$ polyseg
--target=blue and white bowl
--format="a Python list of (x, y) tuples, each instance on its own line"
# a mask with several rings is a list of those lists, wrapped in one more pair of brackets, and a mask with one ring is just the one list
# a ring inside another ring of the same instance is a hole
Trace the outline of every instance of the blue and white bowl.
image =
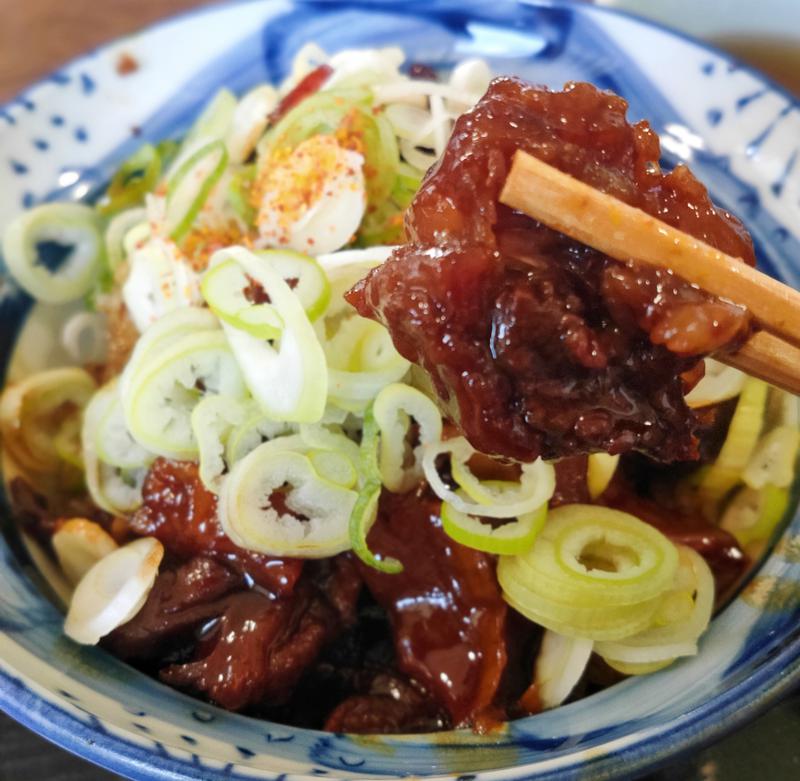
[[(408, 0), (404, 2), (301, 2), (262, 0), (213, 8), (169, 22), (75, 60), (0, 110), (0, 225), (41, 199), (91, 197), (116, 165), (142, 143), (180, 134), (212, 92), (223, 85), (239, 92), (258, 82), (281, 80), (296, 49), (311, 39), (330, 51), (357, 46), (401, 44), (411, 60), (446, 67), (471, 54), (486, 57), (496, 73), (513, 73), (553, 87), (577, 78), (614, 90), (630, 100), (632, 117), (648, 117), (661, 136), (667, 165), (686, 160), (721, 204), (742, 217), (753, 235), (762, 268), (797, 287), (800, 278), (800, 168), (797, 164), (800, 112), (793, 100), (758, 74), (693, 41), (629, 17), (589, 6), (539, 0)], [(800, 516), (796, 514), (745, 591), (716, 618), (696, 657), (642, 679), (632, 679), (563, 708), (509, 724), (501, 734), (482, 737), (461, 731), (434, 735), (358, 738), (290, 728), (228, 713), (184, 696), (137, 672), (97, 648), (78, 647), (61, 635), (62, 618), (10, 525), (0, 544), (0, 708), (58, 744), (114, 771), (137, 779), (349, 779), (415, 776), (485, 780), (495, 779), (610, 778), (638, 773), (744, 723), (800, 679)], [(7, 279), (0, 279), (0, 355), (6, 364), (30, 303)], [(135, 57), (139, 69), (124, 77), (115, 69), (121, 53)], [(47, 344), (39, 341), (34, 347), (46, 361)]]

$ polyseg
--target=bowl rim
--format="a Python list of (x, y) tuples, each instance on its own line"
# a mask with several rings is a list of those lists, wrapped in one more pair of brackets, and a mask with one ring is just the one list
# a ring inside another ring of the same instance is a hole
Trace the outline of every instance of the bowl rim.
[[(596, 780), (626, 778), (656, 769), (714, 742), (746, 725), (800, 685), (800, 625), (776, 653), (751, 674), (716, 697), (659, 726), (630, 732), (631, 742), (616, 751), (593, 756), (580, 766)], [(0, 658), (0, 710), (33, 732), (74, 755), (129, 778), (150, 781), (196, 779), (201, 769), (222, 778), (224, 773), (194, 762), (130, 741), (103, 728), (96, 718), (87, 723), (38, 693)], [(716, 45), (628, 10), (604, 5), (589, 5), (581, 0), (511, 0), (519, 5), (537, 8), (566, 8), (583, 14), (618, 17), (658, 31), (723, 58), (799, 108), (800, 99), (773, 78)], [(129, 37), (144, 34), (193, 18), (213, 14), (225, 8), (258, 3), (278, 3), (282, 0), (215, 0), (207, 5), (175, 13), (110, 39), (56, 66), (0, 104), (0, 113), (14, 105), (27, 91), (44, 85), (60, 71), (83, 61), (87, 56), (118, 44)], [(534, 765), (528, 764), (480, 771), (475, 779), (522, 780)], [(394, 12), (417, 5), (416, 0), (398, 6), (394, 0), (360, 0), (361, 7), (391, 7)], [(243, 774), (226, 769), (223, 777), (234, 781), (258, 781), (264, 771)], [(326, 5), (349, 4), (349, 0), (292, 0), (295, 4)], [(560, 777), (560, 770), (552, 770), (536, 777), (543, 781)], [(281, 781), (315, 778), (291, 773), (280, 775)], [(451, 0), (426, 0), (425, 6), (452, 5)], [(621, 776), (617, 771), (620, 765), (624, 767)], [(669, 744), (662, 739), (669, 735)]]

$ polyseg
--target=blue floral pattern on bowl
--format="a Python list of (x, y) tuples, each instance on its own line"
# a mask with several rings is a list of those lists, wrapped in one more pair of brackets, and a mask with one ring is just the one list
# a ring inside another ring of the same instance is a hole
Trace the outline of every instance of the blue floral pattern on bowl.
[[(446, 67), (471, 54), (487, 57), (496, 73), (512, 73), (556, 87), (568, 80), (588, 80), (628, 98), (633, 118), (648, 117), (662, 137), (666, 164), (689, 163), (722, 205), (741, 215), (752, 232), (762, 268), (792, 284), (800, 284), (800, 182), (798, 152), (800, 109), (785, 93), (723, 55), (677, 35), (626, 16), (583, 5), (549, 1), (409, 0), (401, 5), (390, 2), (302, 2), (260, 0), (214, 8), (165, 23), (71, 63), (0, 109), (0, 225), (23, 208), (48, 198), (88, 198), (106, 181), (114, 167), (141, 143), (181, 134), (211, 92), (223, 85), (240, 92), (258, 81), (281, 79), (297, 47), (312, 39), (331, 52), (346, 47), (400, 44), (411, 60)], [(748, 588), (715, 620), (698, 656), (651, 676), (628, 681), (563, 708), (509, 724), (502, 733), (483, 737), (460, 731), (435, 735), (359, 738), (294, 729), (221, 711), (164, 687), (98, 649), (78, 647), (61, 636), (61, 613), (43, 596), (41, 578), (19, 550), (12, 530), (0, 543), (0, 707), (59, 744), (121, 774), (140, 779), (369, 779), (414, 776), (482, 781), (493, 779), (611, 778), (633, 774), (740, 724), (800, 678), (800, 516), (795, 517)], [(5, 365), (30, 304), (6, 278), (0, 277), (0, 359)], [(135, 73), (119, 75), (115, 63), (124, 52), (140, 64)]]

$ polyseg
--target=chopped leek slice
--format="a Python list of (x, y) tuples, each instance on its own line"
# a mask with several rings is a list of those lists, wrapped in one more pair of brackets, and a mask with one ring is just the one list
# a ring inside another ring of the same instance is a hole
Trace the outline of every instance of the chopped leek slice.
[(352, 460), (341, 451), (327, 450), (310, 450), (307, 455), (317, 473), (323, 478), (345, 488), (352, 488), (358, 484), (358, 474)]
[(331, 293), (329, 281), (321, 267), (314, 258), (292, 250), (262, 250), (255, 252), (256, 256), (269, 262), (271, 266), (288, 284), (300, 301), (309, 319), (313, 321), (323, 314), (329, 304)]
[(230, 179), (227, 189), (227, 200), (236, 215), (245, 226), (252, 227), (255, 222), (257, 211), (250, 201), (250, 193), (253, 185), (255, 174), (255, 165), (248, 165), (233, 169), (230, 173)]
[(615, 640), (630, 636), (648, 627), (661, 604), (663, 596), (673, 584), (678, 564), (678, 550), (666, 537), (649, 525), (626, 513), (593, 505), (566, 505), (550, 511), (547, 522), (530, 549), (522, 555), (501, 557), (498, 566), (498, 578), (507, 601), (530, 619), (561, 634), (598, 640)]
[(82, 472), (84, 467), (80, 439), (81, 420), (77, 414), (65, 420), (53, 437), (53, 447), (60, 460)]
[(107, 464), (100, 460), (97, 451), (97, 432), (100, 425), (116, 402), (117, 396), (117, 382), (113, 381), (98, 390), (92, 397), (84, 412), (81, 434), (82, 453), (85, 467), (85, 478), (88, 491), (94, 503), (99, 507), (114, 515), (124, 514), (135, 510), (141, 503), (142, 498), (141, 491), (147, 469), (127, 470)]
[[(6, 387), (0, 400), (0, 430), (5, 448), (16, 462), (24, 469), (44, 473), (57, 471), (65, 453), (70, 454), (67, 461), (73, 461), (72, 455), (79, 449), (73, 440), (78, 430), (70, 424), (70, 419), (77, 418), (95, 390), (94, 379), (80, 368), (63, 368), (48, 370), (31, 375), (20, 382)], [(69, 437), (59, 437), (59, 432), (67, 426)]]
[(547, 514), (547, 503), (543, 504), (538, 510), (521, 515), (516, 519), (494, 528), (489, 524), (482, 522), (480, 518), (460, 512), (444, 501), (441, 506), (441, 515), (444, 531), (454, 540), (468, 547), (495, 554), (510, 555), (522, 554), (530, 548), (544, 525)]
[(99, 422), (95, 436), (95, 449), (100, 460), (112, 466), (124, 469), (135, 469), (149, 465), (154, 460), (154, 455), (141, 446), (132, 436), (127, 427), (121, 399), (117, 391), (113, 400)]
[(61, 567), (68, 581), (75, 587), (83, 577), (98, 561), (118, 548), (115, 541), (100, 525), (85, 518), (71, 518), (62, 523), (52, 538), (52, 546)]
[(601, 496), (610, 483), (616, 471), (619, 461), (619, 455), (612, 455), (605, 453), (593, 453), (588, 456), (587, 473), (587, 485), (590, 498), (594, 500)]
[(357, 468), (360, 464), (360, 453), (359, 446), (343, 432), (338, 425), (327, 426), (321, 424), (300, 424), (300, 436), (310, 452), (309, 456), (320, 474), (335, 482), (351, 487), (361, 480)]
[(227, 161), (227, 152), (223, 142), (216, 140), (202, 146), (187, 158), (168, 179), (164, 231), (167, 236), (178, 242), (189, 232), (197, 216), (226, 167)]
[(381, 492), (381, 475), (378, 462), (380, 431), (370, 406), (365, 416), (360, 453), (360, 467), (364, 481), (349, 520), (349, 535), (353, 552), (366, 564), (379, 571), (389, 574), (397, 574), (403, 571), (403, 564), (395, 558), (379, 558), (368, 548), (367, 537), (377, 517)]
[(245, 291), (251, 283), (240, 264), (232, 260), (227, 260), (209, 269), (204, 276), (201, 287), (203, 297), (213, 312), (223, 321), (259, 339), (278, 339), (283, 328), (283, 321), (275, 308), (268, 304), (254, 304), (246, 298)]
[[(664, 601), (668, 604), (670, 599), (688, 602), (688, 611), (678, 610), (674, 616), (632, 636), (616, 641), (597, 642), (594, 650), (609, 663), (627, 665), (645, 665), (668, 663), (682, 656), (691, 656), (697, 654), (697, 641), (709, 624), (712, 615), (715, 593), (715, 582), (709, 566), (699, 554), (686, 546), (679, 546), (679, 567), (676, 573), (674, 586), (665, 596)], [(655, 619), (665, 614), (663, 603)]]
[(396, 136), (388, 120), (372, 110), (372, 97), (369, 91), (361, 89), (342, 89), (319, 92), (305, 99), (285, 115), (266, 135), (257, 148), (259, 168), (270, 165), (275, 153), (284, 154), (291, 151), (304, 141), (316, 135), (355, 135), (360, 141), (365, 159), (366, 185), (369, 211), (381, 207), (391, 195), (400, 162)]
[(800, 433), (797, 429), (779, 425), (762, 437), (757, 444), (742, 474), (742, 481), (751, 488), (759, 489), (769, 484), (782, 488), (790, 486), (794, 479), (798, 452), (800, 445)]
[(95, 564), (82, 579), (74, 592), (64, 626), (65, 634), (78, 643), (93, 645), (116, 628), (133, 618), (143, 606), (154, 583), (164, 552), (162, 544), (154, 538), (146, 536), (113, 551)]
[(705, 374), (695, 387), (686, 395), (685, 400), (688, 406), (692, 408), (699, 408), (734, 398), (739, 395), (748, 376), (739, 370), (721, 363), (710, 358), (705, 358)]
[(219, 323), (211, 311), (197, 307), (182, 307), (166, 314), (146, 329), (139, 338), (120, 378), (120, 393), (124, 397), (129, 393), (131, 385), (140, 369), (181, 338), (199, 331), (207, 331), (219, 328)]
[[(217, 92), (214, 96), (206, 105), (184, 138), (181, 149), (181, 157), (201, 143), (223, 140), (228, 134), (234, 118), (238, 103), (237, 99), (230, 90), (223, 88)], [(176, 162), (180, 165), (181, 159)]]
[(221, 479), (227, 467), (224, 458), (225, 444), (231, 431), (243, 423), (249, 410), (249, 405), (236, 398), (219, 395), (208, 395), (196, 405), (191, 414), (191, 427), (198, 449), (199, 475), (204, 486), (213, 493), (219, 493)]
[[(424, 449), (422, 463), (424, 472), (429, 484), (438, 497), (462, 513), (493, 518), (513, 518), (535, 511), (550, 499), (555, 489), (555, 478), (553, 466), (540, 459), (522, 465), (522, 474), (519, 483), (481, 481), (469, 470), (468, 461), (475, 452), (463, 436), (427, 445)], [(450, 454), (451, 471), (455, 480), (472, 501), (464, 498), (447, 486), (439, 474), (436, 463), (438, 456)]]
[(137, 207), (126, 210), (116, 215), (110, 222), (105, 233), (105, 247), (108, 264), (112, 274), (123, 263), (127, 255), (126, 241), (129, 234), (142, 225), (149, 236), (149, 227), (147, 220), (146, 210), (142, 207)]
[(566, 700), (583, 675), (592, 653), (594, 643), (590, 640), (564, 636), (547, 629), (543, 636), (535, 664), (534, 683), (542, 708), (547, 709), (556, 707)]
[(170, 458), (184, 459), (196, 457), (198, 451), (191, 425), (191, 411), (205, 394), (225, 395), (238, 400), (244, 398), (246, 391), (241, 372), (223, 334), (215, 329), (186, 335), (156, 355), (148, 353), (149, 360), (138, 370), (129, 387), (123, 389), (122, 401), (127, 425), (135, 440), (151, 452)]
[(245, 421), (230, 432), (227, 438), (225, 450), (225, 461), (230, 466), (236, 463), (261, 444), (279, 437), (295, 433), (296, 428), (294, 424), (276, 421), (269, 418), (262, 413), (255, 404), (251, 403), (251, 409)]
[[(423, 477), (420, 459), (421, 447), (441, 440), (442, 430), (441, 414), (435, 403), (417, 389), (401, 383), (393, 383), (383, 388), (374, 399), (373, 414), (380, 430), (380, 469), (383, 484), (392, 492), (406, 492)], [(412, 466), (404, 466), (408, 453), (407, 439), (412, 419), (416, 420), (419, 427), (419, 446), (414, 449)]]
[(768, 386), (762, 381), (748, 377), (742, 390), (722, 448), (715, 462), (702, 472), (697, 490), (705, 514), (711, 518), (716, 517), (718, 504), (742, 478), (742, 474), (751, 458), (756, 447), (762, 427), (767, 397)]
[[(21, 214), (9, 224), (3, 236), (2, 250), (9, 271), (16, 282), (33, 298), (46, 303), (57, 304), (80, 299), (91, 290), (99, 276), (104, 262), (105, 252), (102, 234), (102, 219), (96, 211), (88, 206), (76, 203), (51, 203), (43, 204)], [(40, 260), (40, 248), (48, 245), (69, 250), (56, 269), (52, 270)]]
[[(358, 494), (321, 478), (307, 457), (299, 453), (276, 448), (276, 440), (258, 447), (235, 465), (224, 482), (220, 498), (220, 513), (223, 529), (234, 542), (244, 548), (277, 556), (296, 556), (306, 558), (320, 558), (334, 555), (350, 548), (347, 523)], [(283, 502), (289, 511), (282, 513), (272, 505), (271, 498), (276, 491), (284, 492)]]
[(744, 548), (755, 542), (762, 542), (768, 540), (777, 526), (784, 517), (789, 506), (789, 493), (788, 488), (767, 484), (759, 489), (744, 486), (733, 497), (723, 513), (720, 526), (735, 536), (739, 544)]
[(233, 163), (244, 163), (252, 153), (267, 127), (270, 114), (277, 104), (278, 96), (275, 88), (270, 85), (260, 85), (243, 96), (238, 102), (232, 115), (226, 141), (229, 157)]
[(178, 250), (175, 244), (158, 237), (152, 237), (131, 252), (129, 259), (129, 270), (122, 287), (122, 297), (129, 315), (139, 331), (143, 331), (166, 314), (177, 309), (194, 306), (200, 303), (199, 276)]
[(229, 259), (239, 263), (246, 273), (262, 286), (284, 323), (279, 343), (275, 346), (223, 322), (223, 328), (251, 393), (266, 415), (276, 420), (292, 422), (317, 422), (321, 417), (325, 408), (327, 393), (327, 377), (325, 357), (313, 328), (299, 301), (280, 274), (258, 257), (241, 247), (233, 247), (217, 252), (211, 260), (212, 267)]
[(149, 144), (145, 144), (123, 163), (113, 176), (105, 193), (98, 203), (98, 211), (106, 216), (113, 215), (142, 203), (146, 194), (154, 190), (162, 171), (161, 156), (156, 148)]

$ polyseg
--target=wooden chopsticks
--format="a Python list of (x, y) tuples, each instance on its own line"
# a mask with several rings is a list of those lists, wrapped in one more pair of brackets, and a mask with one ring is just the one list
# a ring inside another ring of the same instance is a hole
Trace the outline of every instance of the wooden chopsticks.
[(794, 393), (800, 392), (800, 293), (734, 258), (638, 209), (592, 187), (518, 149), (499, 200), (556, 230), (623, 262), (634, 261), (669, 270), (711, 294), (747, 308), (764, 331), (756, 334), (736, 353), (715, 356), (724, 362)]

